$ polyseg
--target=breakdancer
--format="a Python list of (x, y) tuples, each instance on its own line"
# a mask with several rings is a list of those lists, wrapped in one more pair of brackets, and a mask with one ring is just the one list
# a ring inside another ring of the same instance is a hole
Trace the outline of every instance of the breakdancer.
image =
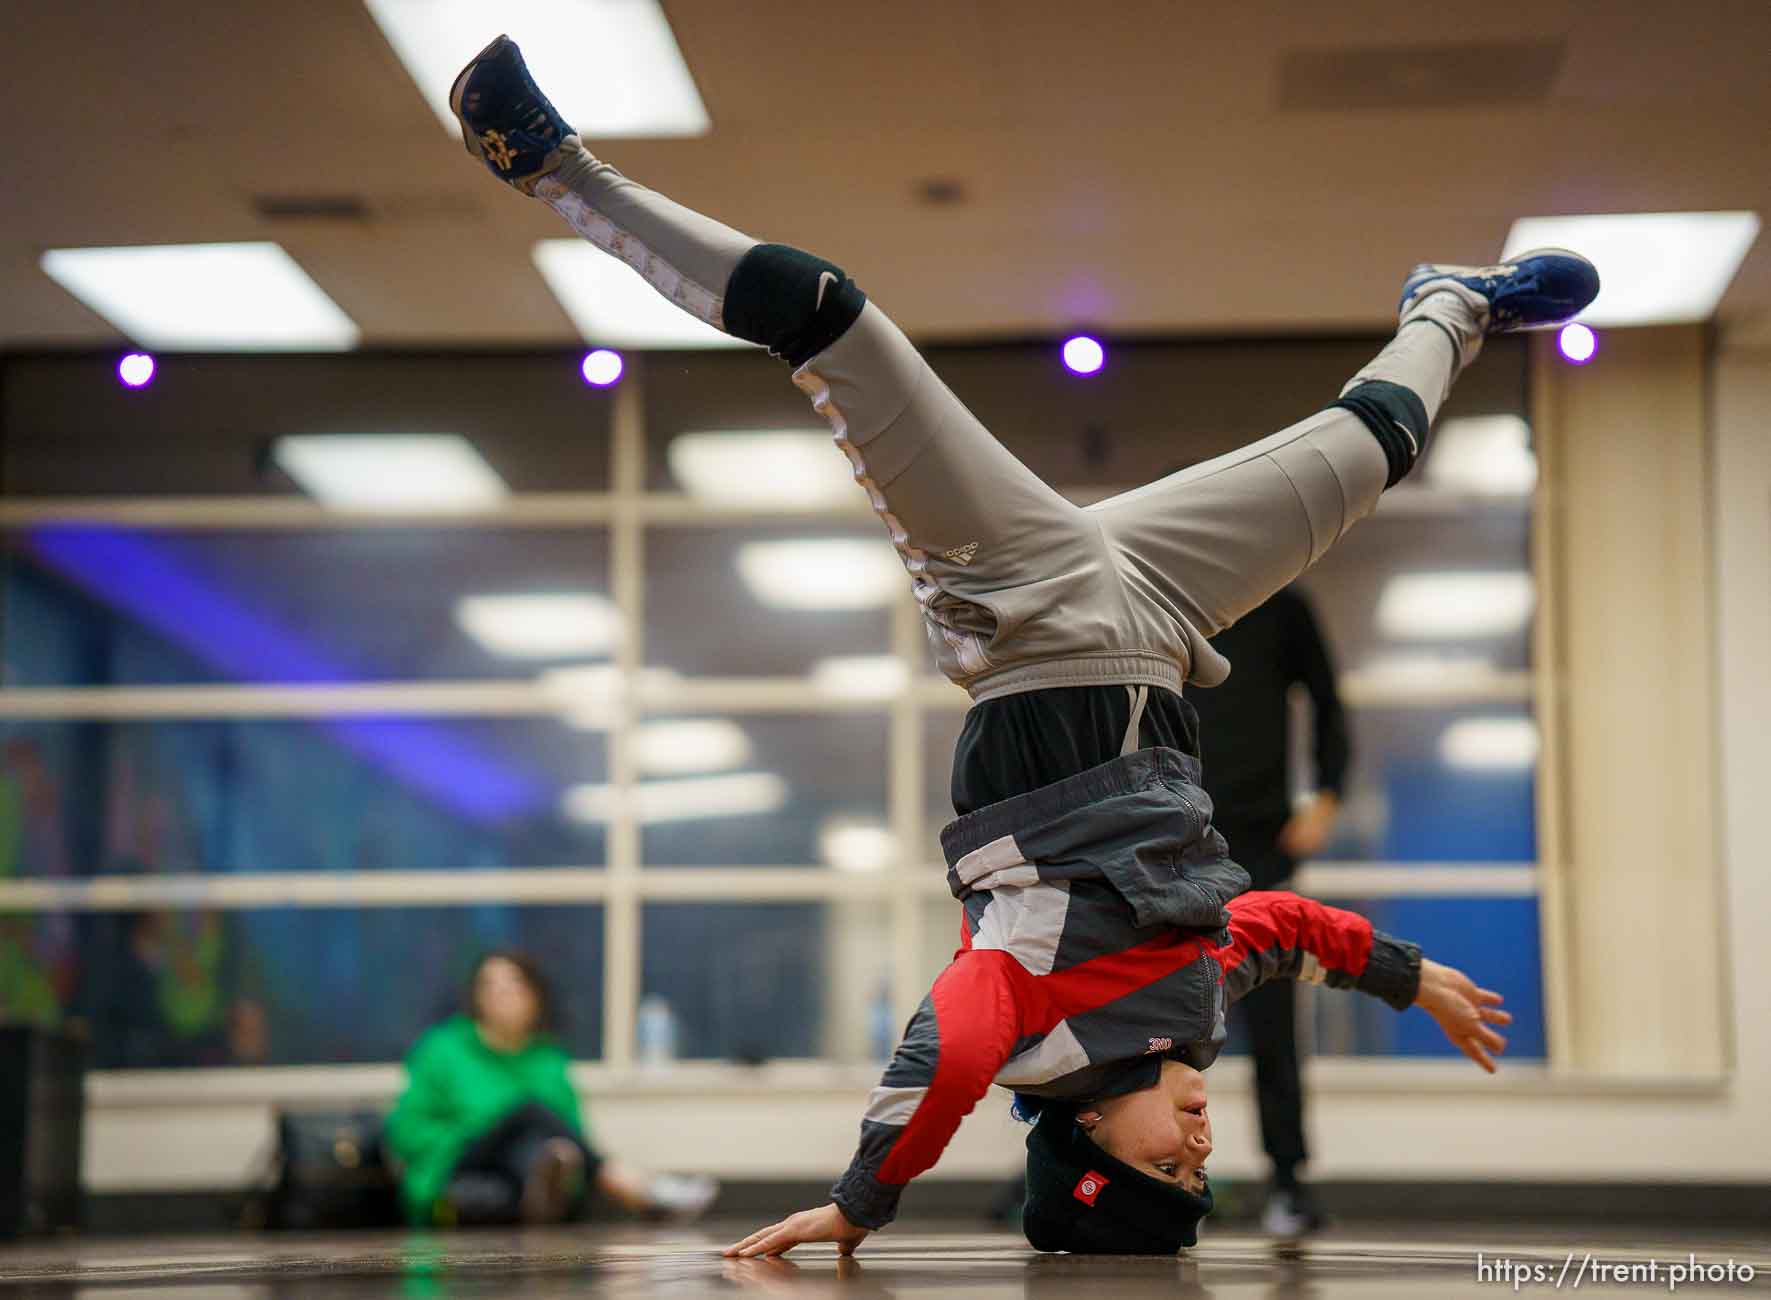
[(628, 264), (682, 310), (780, 357), (832, 430), (910, 575), (939, 667), (974, 699), (956, 750), (951, 788), (958, 818), (942, 832), (949, 884), (964, 908), (961, 948), (916, 1012), (862, 1118), (859, 1149), (828, 1203), (751, 1233), (727, 1253), (772, 1256), (804, 1242), (834, 1241), (844, 1255), (893, 1218), (904, 1184), (934, 1163), (959, 1123), (993, 1083), (1015, 1091), (1017, 1113), (1031, 1120), (1025, 1234), (1041, 1250), (1164, 1254), (1192, 1244), (1212, 1199), (1203, 1168), (1212, 1146), (1203, 1075), (1224, 1039), (1224, 1007), (1273, 978), (1308, 979), (1427, 1009), (1451, 1041), (1489, 1072), (1503, 1047), (1501, 997), (1353, 914), (1284, 892), (1254, 892), (1217, 831), (1200, 780), (1197, 721), (1182, 687), (1223, 681), (1230, 666), (1206, 641), (1309, 567), (1413, 467), (1453, 383), (1491, 333), (1550, 325), (1576, 314), (1598, 293), (1597, 271), (1578, 254), (1541, 249), (1486, 268), (1421, 264), (1403, 280), (1397, 335), (1320, 411), (1254, 444), (1085, 509), (1073, 505), (1020, 464), (960, 402), (841, 266), (793, 247), (760, 242), (641, 186), (593, 156), (528, 75), (516, 45), (501, 36), (464, 68), (450, 95), (468, 149), (500, 179), (552, 206), (581, 236)]

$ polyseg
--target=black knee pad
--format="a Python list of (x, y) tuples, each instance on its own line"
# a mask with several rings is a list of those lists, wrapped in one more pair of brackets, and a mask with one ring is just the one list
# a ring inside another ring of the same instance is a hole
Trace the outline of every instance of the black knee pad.
[(1359, 384), (1329, 406), (1350, 411), (1360, 418), (1384, 450), (1389, 467), (1386, 488), (1393, 486), (1410, 471), (1427, 442), (1428, 420), (1424, 405), (1418, 395), (1407, 387), (1387, 381), (1374, 380)]
[(797, 367), (830, 345), (851, 326), (865, 305), (866, 297), (842, 269), (825, 260), (786, 245), (762, 243), (749, 251), (733, 271), (724, 290), (723, 319), (727, 333), (765, 346)]

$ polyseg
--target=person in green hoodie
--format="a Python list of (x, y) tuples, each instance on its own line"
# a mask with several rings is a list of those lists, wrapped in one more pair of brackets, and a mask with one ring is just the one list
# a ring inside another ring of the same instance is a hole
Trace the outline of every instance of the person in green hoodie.
[(551, 1034), (554, 1024), (553, 1000), (546, 979), (531, 959), (519, 952), (499, 950), (480, 959), (471, 977), (467, 1011), (427, 1030), (407, 1058), (408, 1084), (386, 1125), (385, 1144), (400, 1171), (402, 1200), (410, 1222), (423, 1226), (561, 1222), (577, 1208), (592, 1185), (629, 1210), (651, 1209), (651, 1198), (633, 1178), (601, 1157), (592, 1145), (568, 1072), (568, 1057)]

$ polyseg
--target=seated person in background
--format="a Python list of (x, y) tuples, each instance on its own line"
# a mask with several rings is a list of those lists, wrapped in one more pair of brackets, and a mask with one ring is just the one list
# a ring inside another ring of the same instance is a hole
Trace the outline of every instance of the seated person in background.
[(477, 963), (470, 983), (467, 1014), (457, 1015), (427, 1031), (407, 1057), (408, 1084), (388, 1122), (384, 1141), (400, 1170), (402, 1202), (413, 1224), (438, 1226), (561, 1222), (578, 1208), (591, 1185), (628, 1210), (642, 1212), (663, 1208), (642, 1184), (598, 1154), (591, 1144), (568, 1073), (569, 1058), (550, 1033), (554, 1025), (553, 1001), (547, 982), (532, 960), (516, 951), (491, 952)]

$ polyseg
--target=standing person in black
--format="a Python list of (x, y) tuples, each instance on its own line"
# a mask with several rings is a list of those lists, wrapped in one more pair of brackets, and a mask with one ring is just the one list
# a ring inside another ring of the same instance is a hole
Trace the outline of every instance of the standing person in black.
[[(1224, 684), (1187, 695), (1199, 714), (1204, 786), (1214, 803), (1215, 822), (1228, 841), (1232, 857), (1249, 872), (1255, 890), (1286, 889), (1296, 865), (1321, 851), (1333, 831), (1350, 754), (1345, 714), (1336, 691), (1334, 665), (1308, 603), (1294, 587), (1286, 587), (1212, 640), (1213, 647), (1236, 665)], [(1302, 1118), (1303, 1100), (1295, 1032), (1293, 984), (1275, 980), (1251, 991), (1240, 1003), (1251, 1040), (1263, 1143), (1274, 1169), (1262, 1226), (1272, 1235), (1291, 1239), (1320, 1227), (1322, 1218), (1298, 1170), (1308, 1157)], [(1290, 794), (1289, 691), (1295, 684), (1307, 690), (1313, 709), (1315, 792), (1305, 804), (1294, 807)]]

